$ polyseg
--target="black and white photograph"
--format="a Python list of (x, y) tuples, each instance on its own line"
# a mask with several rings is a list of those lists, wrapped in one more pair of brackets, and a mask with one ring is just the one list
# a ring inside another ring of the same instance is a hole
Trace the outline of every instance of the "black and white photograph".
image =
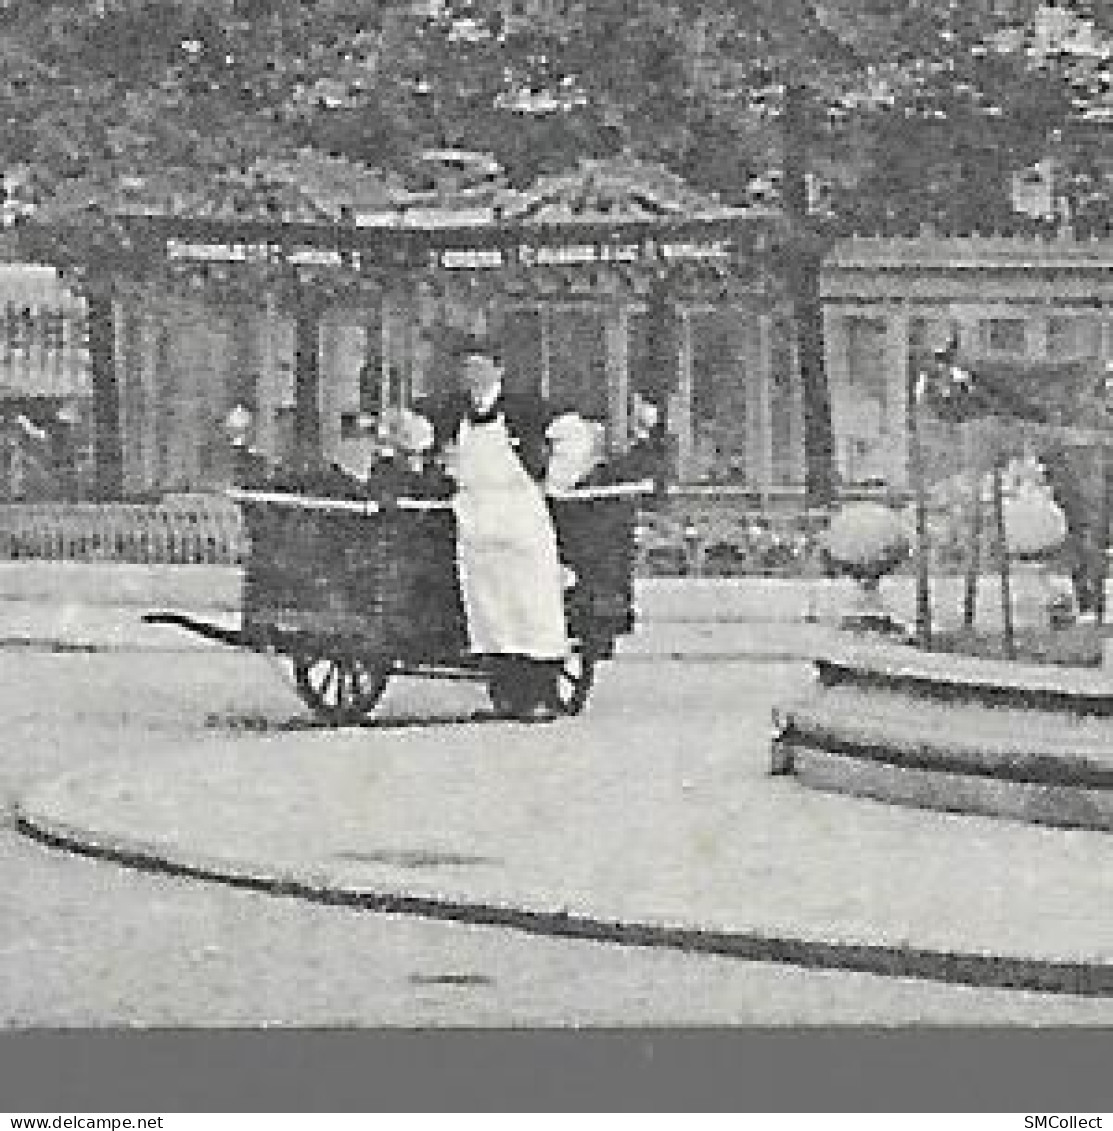
[[(40, 1033), (298, 1031), (480, 1033), (707, 1031), (1088, 1032), (1113, 1026), (1113, 642), (1110, 565), (1113, 494), (1113, 2), (1086, 0), (0, 0), (0, 1028), (7, 1038)], [(1020, 1110), (1025, 1072), (995, 1110)], [(789, 1111), (807, 1070), (779, 1082)]]

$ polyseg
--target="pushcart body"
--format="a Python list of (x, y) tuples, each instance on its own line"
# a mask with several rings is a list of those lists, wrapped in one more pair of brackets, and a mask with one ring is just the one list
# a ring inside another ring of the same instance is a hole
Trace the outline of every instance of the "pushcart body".
[[(331, 722), (355, 722), (373, 710), (392, 674), (488, 679), (490, 658), (471, 654), (456, 570), (455, 519), (450, 501), (401, 498), (391, 501), (327, 498), (277, 491), (231, 491), (242, 510), (251, 545), (243, 576), (241, 629), (220, 629), (178, 614), (149, 614), (148, 621), (176, 624), (227, 643), (290, 656), (299, 693), (317, 715)], [(598, 661), (612, 657), (616, 640), (634, 629), (632, 578), (638, 501), (652, 486), (641, 482), (574, 490), (549, 500), (561, 558), (569, 573), (564, 603), (571, 650), (559, 683), (559, 698), (565, 713), (577, 713), (585, 705)]]

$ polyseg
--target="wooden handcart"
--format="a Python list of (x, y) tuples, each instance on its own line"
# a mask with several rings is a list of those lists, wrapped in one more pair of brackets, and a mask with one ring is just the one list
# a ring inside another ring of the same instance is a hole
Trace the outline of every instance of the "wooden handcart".
[[(491, 681), (490, 658), (471, 654), (456, 570), (455, 523), (451, 502), (416, 498), (388, 501), (317, 497), (285, 491), (236, 490), (229, 493), (240, 504), (251, 543), (243, 579), (241, 628), (229, 629), (174, 612), (151, 612), (143, 618), (149, 623), (173, 624), (226, 644), (290, 657), (297, 693), (319, 718), (334, 725), (358, 722), (374, 710), (393, 674)], [(567, 715), (581, 712), (592, 689), (597, 662), (613, 656), (616, 640), (634, 629), (632, 581), (638, 501), (652, 490), (651, 483), (627, 483), (573, 490), (549, 499), (562, 563), (568, 568), (565, 604), (570, 651), (558, 681), (559, 704)]]

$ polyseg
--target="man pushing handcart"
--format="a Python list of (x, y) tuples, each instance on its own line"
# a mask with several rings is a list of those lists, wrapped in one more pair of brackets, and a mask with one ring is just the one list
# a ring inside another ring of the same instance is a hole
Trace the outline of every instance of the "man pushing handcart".
[[(319, 717), (333, 723), (357, 722), (373, 711), (393, 673), (485, 680), (496, 715), (541, 723), (583, 710), (598, 662), (613, 655), (616, 639), (632, 630), (634, 542), (639, 500), (653, 488), (651, 482), (602, 482), (600, 427), (567, 414), (555, 417), (540, 400), (506, 394), (498, 357), (479, 342), (460, 351), (460, 388), (419, 415), (409, 414), (396, 440), (423, 463), (424, 474), (406, 474), (403, 493), (382, 490), (383, 481), (331, 480), (327, 494), (314, 488), (313, 476), (232, 493), (242, 509), (251, 545), (244, 572), (242, 628), (233, 632), (170, 613), (150, 614), (148, 621), (177, 624), (226, 642), (290, 656), (299, 695)], [(594, 486), (583, 483), (594, 467)]]

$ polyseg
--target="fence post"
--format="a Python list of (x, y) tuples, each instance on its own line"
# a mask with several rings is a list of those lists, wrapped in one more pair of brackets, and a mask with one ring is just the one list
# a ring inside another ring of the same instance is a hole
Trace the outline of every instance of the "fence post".
[(982, 510), (981, 490), (982, 482), (978, 437), (975, 424), (970, 422), (963, 425), (964, 446), (972, 492), (971, 510), (969, 517), (969, 535), (966, 561), (963, 624), (970, 631), (975, 626), (978, 586), (981, 564), (980, 546), (981, 542)]
[(918, 408), (918, 400), (914, 370), (910, 380), (908, 404), (909, 450), (916, 505), (917, 557), (917, 590), (916, 623), (917, 637), (922, 648), (930, 649), (932, 642), (932, 632), (930, 598), (930, 554), (926, 478)]
[(1002, 460), (995, 457), (993, 468), (993, 505), (996, 536), (999, 558), (1000, 583), (1005, 657), (1010, 660), (1015, 658), (1015, 638), (1014, 633), (1009, 556), (1003, 504)]

